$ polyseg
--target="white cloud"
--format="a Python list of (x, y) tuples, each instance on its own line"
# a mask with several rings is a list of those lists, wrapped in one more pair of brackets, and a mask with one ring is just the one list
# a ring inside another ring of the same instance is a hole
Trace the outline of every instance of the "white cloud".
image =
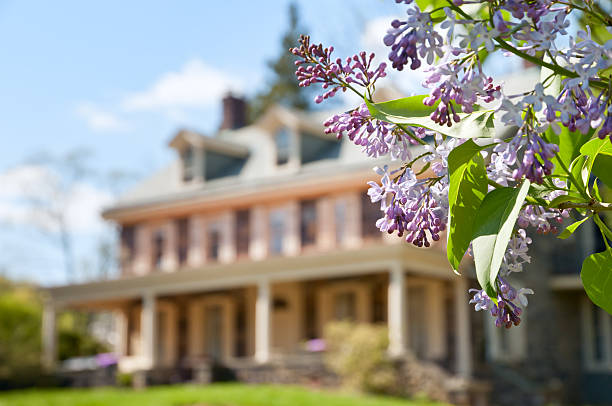
[(242, 86), (238, 79), (207, 65), (201, 59), (195, 59), (186, 63), (179, 71), (166, 73), (159, 77), (148, 89), (128, 95), (121, 101), (121, 107), (126, 111), (142, 111), (173, 110), (184, 108), (199, 108), (208, 106), (219, 102), (224, 93), (230, 90), (241, 90)]
[(127, 127), (127, 123), (126, 123), (115, 115), (107, 111), (105, 111), (92, 104), (87, 102), (83, 102), (78, 105), (76, 109), (77, 114), (83, 118), (87, 123), (89, 127), (95, 131), (124, 131)]
[(384, 46), (383, 39), (388, 29), (391, 27), (391, 22), (397, 17), (391, 16), (386, 16), (384, 17), (380, 17), (367, 21), (361, 37), (361, 44), (364, 49), (369, 52), (374, 52), (379, 58), (385, 58), (389, 51), (388, 47)]
[(85, 182), (78, 182), (67, 186), (62, 184), (60, 178), (46, 167), (34, 165), (22, 165), (0, 173), (0, 223), (9, 223), (18, 226), (36, 226), (51, 232), (58, 231), (57, 223), (49, 212), (56, 211), (64, 214), (68, 229), (73, 232), (84, 233), (95, 233), (103, 229), (105, 222), (100, 218), (101, 209), (111, 203), (112, 198), (110, 193)]

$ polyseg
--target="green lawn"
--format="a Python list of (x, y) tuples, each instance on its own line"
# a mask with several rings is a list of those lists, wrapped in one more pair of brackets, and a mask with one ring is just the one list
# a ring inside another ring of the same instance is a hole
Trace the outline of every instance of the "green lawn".
[(397, 398), (359, 395), (289, 386), (226, 384), (215, 384), (207, 386), (187, 386), (183, 385), (155, 387), (140, 391), (113, 388), (93, 389), (49, 389), (0, 392), (0, 406), (197, 406), (394, 406), (432, 406), (440, 404), (418, 400), (412, 401)]

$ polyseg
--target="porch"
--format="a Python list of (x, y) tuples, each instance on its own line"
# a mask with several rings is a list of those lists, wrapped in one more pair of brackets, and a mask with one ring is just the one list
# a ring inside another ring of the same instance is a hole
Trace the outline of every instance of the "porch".
[(55, 313), (65, 307), (112, 310), (115, 314), (118, 339), (115, 351), (119, 358), (119, 369), (124, 372), (160, 369), (197, 369), (199, 365), (215, 362), (237, 369), (259, 365), (317, 362), (317, 352), (325, 349), (320, 340), (325, 325), (332, 320), (350, 320), (361, 323), (386, 323), (389, 329), (389, 354), (400, 359), (410, 352), (420, 359), (433, 361), (462, 377), (470, 378), (472, 366), (467, 280), (454, 276), (439, 253), (395, 245), (382, 245), (365, 249), (293, 258), (274, 258), (264, 261), (209, 266), (204, 269), (152, 274), (146, 276), (50, 289), (50, 298), (45, 307), (43, 338), (46, 366), (55, 367)]

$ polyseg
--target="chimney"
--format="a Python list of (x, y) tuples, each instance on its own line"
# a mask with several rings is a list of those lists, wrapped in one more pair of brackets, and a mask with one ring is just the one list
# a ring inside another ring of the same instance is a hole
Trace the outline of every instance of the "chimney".
[(220, 126), (220, 130), (237, 129), (246, 125), (246, 121), (247, 105), (245, 99), (241, 97), (236, 97), (229, 93), (222, 99), (223, 111), (223, 115), (222, 122)]

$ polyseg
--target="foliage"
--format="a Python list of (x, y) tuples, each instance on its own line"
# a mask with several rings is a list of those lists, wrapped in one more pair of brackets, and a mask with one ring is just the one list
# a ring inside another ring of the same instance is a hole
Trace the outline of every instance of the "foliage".
[[(13, 283), (0, 277), (0, 381), (13, 380), (17, 379), (22, 382), (22, 376), (40, 373), (42, 302), (39, 292), (31, 285)], [(60, 359), (66, 359), (71, 357), (91, 355), (107, 351), (106, 347), (94, 339), (87, 331), (86, 316), (66, 311), (58, 320), (58, 342)]]
[(296, 38), (300, 32), (304, 32), (304, 28), (300, 26), (299, 19), (299, 11), (296, 3), (291, 3), (288, 10), (289, 18), (289, 27), (286, 33), (282, 36), (281, 44), (283, 52), (275, 59), (268, 62), (268, 67), (271, 71), (271, 75), (265, 89), (256, 95), (254, 99), (249, 103), (249, 117), (250, 121), (254, 121), (270, 107), (275, 104), (280, 104), (285, 106), (303, 110), (307, 110), (310, 106), (308, 94), (306, 90), (297, 87), (297, 82), (293, 74), (295, 69), (292, 57), (284, 51), (296, 44)]
[(65, 312), (60, 318), (58, 322), (58, 360), (65, 360), (74, 357), (93, 355), (108, 352), (109, 348), (87, 332), (91, 321), (91, 315), (83, 313), (71, 312)]
[(41, 310), (40, 303), (34, 291), (29, 286), (12, 286), (6, 281), (0, 280), (1, 287), (0, 294), (0, 379), (6, 379), (18, 371), (31, 369), (39, 366), (41, 346), (41, 334), (40, 330), (41, 316)]
[[(387, 63), (374, 64), (374, 56), (362, 52), (346, 59), (332, 57), (333, 48), (311, 43), (309, 36), (300, 37), (300, 46), (290, 50), (298, 58), (296, 75), (302, 87), (321, 84), (324, 92), (314, 99), (317, 103), (349, 90), (361, 96), (364, 103), (350, 111), (333, 116), (325, 122), (326, 132), (348, 137), (370, 157), (389, 157), (394, 167), (375, 168), (381, 183), (370, 182), (369, 197), (380, 204), (382, 216), (376, 223), (382, 232), (394, 233), (420, 248), (440, 239), (440, 232), (447, 230), (447, 258), (456, 273), (467, 250), (473, 257), (481, 290), (472, 289), (474, 309), (490, 311), (497, 327), (519, 325), (531, 288), (514, 289), (510, 279), (530, 261), (528, 232), (555, 233), (569, 215), (578, 216), (578, 221), (562, 231), (558, 238), (566, 238), (584, 223), (592, 222), (600, 230), (606, 249), (585, 259), (581, 275), (586, 292), (593, 302), (611, 313), (612, 232), (605, 221), (605, 213), (612, 211), (612, 204), (606, 200), (606, 188), (612, 187), (612, 21), (608, 2), (552, 0), (525, 1), (399, 0), (407, 16), (393, 21), (382, 41), (389, 47), (388, 61), (395, 70), (426, 68), (427, 76), (423, 85), (430, 93), (374, 104), (375, 83), (386, 76)], [(519, 58), (540, 69), (540, 81), (524, 93), (512, 94), (484, 70), (484, 59), (496, 53)]]
[(117, 406), (150, 405), (160, 406), (193, 405), (276, 406), (296, 405), (303, 406), (391, 406), (442, 405), (431, 401), (421, 400), (409, 400), (391, 397), (356, 395), (301, 387), (262, 385), (224, 384), (212, 384), (204, 386), (193, 386), (179, 385), (155, 387), (140, 391), (110, 388), (17, 391), (0, 393), (0, 406), (49, 406), (53, 405), (70, 406)]
[(326, 363), (330, 369), (340, 376), (344, 385), (350, 389), (376, 393), (397, 393), (395, 371), (387, 355), (388, 341), (388, 332), (386, 327), (367, 324), (356, 324), (349, 322), (343, 321), (328, 324), (325, 329), (324, 336), (327, 348), (326, 357)]
[(117, 385), (128, 388), (132, 387), (133, 383), (133, 375), (130, 373), (118, 373), (117, 376)]

